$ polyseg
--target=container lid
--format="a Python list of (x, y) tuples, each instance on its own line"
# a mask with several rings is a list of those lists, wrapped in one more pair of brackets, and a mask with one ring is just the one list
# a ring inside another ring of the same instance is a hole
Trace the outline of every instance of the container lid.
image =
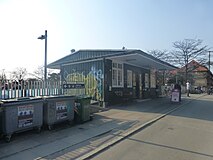
[(77, 96), (77, 99), (91, 99), (93, 98), (89, 96), (85, 96), (81, 95), (83, 96)]
[(56, 100), (63, 99), (71, 99), (72, 98), (73, 99), (77, 97), (73, 96), (63, 95), (60, 95), (56, 96), (43, 96), (43, 99), (48, 100), (55, 100), (58, 99)]
[(32, 97), (34, 98), (30, 97), (32, 98), (28, 97), (24, 97), (26, 98), (19, 98), (13, 99), (3, 100), (1, 101), (2, 105), (4, 105), (9, 104), (7, 105), (12, 104), (22, 104), (29, 103), (27, 104), (38, 102), (43, 101), (43, 99), (39, 97)]

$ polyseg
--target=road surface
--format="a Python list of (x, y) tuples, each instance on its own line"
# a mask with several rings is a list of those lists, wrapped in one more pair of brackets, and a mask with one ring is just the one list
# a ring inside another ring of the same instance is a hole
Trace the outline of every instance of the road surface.
[(208, 95), (196, 100), (194, 100), (187, 104), (183, 106), (179, 109), (165, 117), (146, 128), (142, 130), (111, 147), (105, 150), (99, 154), (91, 158), (95, 160), (131, 160), (155, 160), (198, 160), (213, 160), (213, 95)]

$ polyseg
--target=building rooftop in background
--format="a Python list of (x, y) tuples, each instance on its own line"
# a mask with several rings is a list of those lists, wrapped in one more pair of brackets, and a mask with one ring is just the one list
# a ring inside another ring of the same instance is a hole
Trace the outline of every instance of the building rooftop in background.
[[(208, 71), (208, 68), (205, 66), (201, 64), (194, 60), (192, 60), (192, 61), (188, 63), (188, 69), (191, 71), (197, 72), (195, 71), (200, 72), (204, 71), (204, 72)], [(178, 71), (181, 72), (185, 72), (185, 66), (181, 67)]]

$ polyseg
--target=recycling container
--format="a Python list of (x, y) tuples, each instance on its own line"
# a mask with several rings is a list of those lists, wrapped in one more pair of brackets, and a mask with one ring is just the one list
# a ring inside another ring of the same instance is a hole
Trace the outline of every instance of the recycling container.
[(90, 105), (91, 97), (77, 97), (75, 101), (75, 122), (80, 123), (81, 123), (91, 120), (90, 109)]
[(12, 134), (16, 132), (20, 132), (33, 129), (37, 129), (40, 133), (41, 127), (43, 124), (43, 100), (40, 98), (25, 98), (21, 99), (2, 100), (2, 106), (1, 104), (2, 110), (2, 114), (1, 112), (2, 120), (2, 133), (5, 137), (8, 142), (10, 141)]
[(72, 124), (74, 117), (74, 103), (75, 97), (73, 96), (47, 96), (45, 97), (44, 98), (43, 115), (43, 117), (44, 125), (48, 126), (48, 129), (51, 130), (54, 124), (61, 123), (67, 121), (71, 123)]

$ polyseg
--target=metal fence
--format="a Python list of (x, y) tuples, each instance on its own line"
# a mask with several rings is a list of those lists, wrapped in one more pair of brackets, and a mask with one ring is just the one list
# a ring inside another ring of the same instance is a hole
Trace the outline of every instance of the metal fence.
[(16, 82), (6, 81), (0, 83), (0, 99), (10, 99), (24, 97), (29, 97), (44, 96), (55, 95), (59, 95), (63, 94), (63, 90), (62, 86), (60, 82), (54, 82), (46, 81), (48, 82), (40, 81), (26, 81)]

